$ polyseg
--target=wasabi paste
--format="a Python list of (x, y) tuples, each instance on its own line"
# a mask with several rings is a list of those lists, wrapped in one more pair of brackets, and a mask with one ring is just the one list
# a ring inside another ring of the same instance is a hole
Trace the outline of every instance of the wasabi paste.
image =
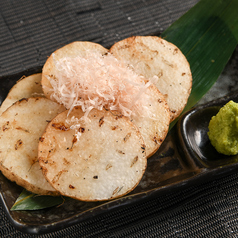
[(220, 109), (216, 116), (213, 116), (209, 124), (208, 130), (209, 129), (208, 135), (212, 145), (213, 145), (218, 152), (227, 155), (233, 155), (238, 154), (238, 104), (231, 100), (224, 106)]

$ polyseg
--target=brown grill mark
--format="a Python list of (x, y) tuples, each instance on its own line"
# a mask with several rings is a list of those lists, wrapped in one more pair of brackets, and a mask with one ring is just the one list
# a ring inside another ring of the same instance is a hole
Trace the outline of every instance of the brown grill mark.
[(158, 78), (159, 78), (163, 76), (163, 71), (161, 71), (157, 74)]
[(48, 152), (47, 158), (48, 157), (49, 159), (52, 155), (53, 157), (53, 155), (56, 151), (56, 149), (55, 148), (51, 148)]
[(99, 121), (99, 127), (101, 127), (104, 122), (103, 118), (104, 120), (104, 116), (100, 118)]
[(116, 151), (120, 154), (125, 154), (123, 151), (119, 150)]
[(111, 168), (113, 166), (111, 164), (107, 164), (106, 169), (107, 170)]
[(154, 136), (153, 140), (157, 145), (158, 143), (156, 136), (155, 138)]
[(75, 187), (74, 186), (70, 184), (69, 187), (71, 189), (75, 189)]
[(118, 194), (119, 187), (118, 187), (113, 191), (112, 196), (116, 194), (117, 192)]
[(74, 134), (72, 142), (72, 147), (73, 145), (73, 144), (77, 142), (77, 138)]
[(173, 56), (174, 55), (178, 53), (178, 48), (175, 48), (173, 52)]
[(121, 46), (120, 45), (119, 50), (130, 48), (131, 46), (127, 44)]
[(70, 162), (65, 158), (63, 158), (63, 162), (64, 160), (63, 164), (66, 165), (70, 164)]
[(182, 76), (186, 75), (186, 73), (182, 73)]
[(92, 177), (94, 178), (92, 179), (98, 179), (98, 176), (96, 175)]
[(44, 140), (44, 137), (40, 137), (39, 140), (41, 142), (45, 141)]
[(15, 145), (15, 150), (19, 150), (17, 149), (21, 147), (23, 143), (21, 139), (17, 140), (17, 141)]
[(4, 126), (3, 124), (2, 131), (5, 131), (9, 129), (8, 124), (9, 126), (9, 122), (8, 120)]
[(54, 161), (46, 159), (44, 159), (41, 157), (37, 158), (40, 160), (38, 161), (42, 161), (45, 165), (46, 164), (54, 165)]
[(118, 127), (119, 126), (114, 126), (113, 125), (112, 130), (116, 130)]
[(129, 133), (125, 136), (124, 141), (125, 142), (127, 142), (128, 138), (129, 139), (131, 135), (131, 133)]
[(6, 125), (3, 125), (2, 130), (5, 131), (9, 129)]
[(46, 160), (41, 157), (39, 157), (39, 160), (43, 162), (44, 164), (48, 164), (49, 162), (46, 158)]
[(57, 182), (60, 178), (61, 176), (64, 172), (69, 172), (66, 170), (63, 170), (59, 171), (60, 172), (56, 175), (55, 175), (52, 181), (53, 184)]
[(29, 98), (23, 98), (19, 100), (19, 102), (26, 101), (27, 103), (28, 99)]
[[(138, 52), (137, 54), (138, 56), (138, 53), (140, 54), (142, 55), (140, 56), (147, 60), (153, 60), (153, 58), (158, 57), (156, 56), (160, 53), (156, 50), (152, 50), (145, 44), (141, 42), (137, 42), (138, 44), (139, 46), (140, 44), (140, 52), (138, 49), (137, 52)], [(144, 54), (144, 52), (146, 52), (149, 51), (149, 54)]]
[(116, 194), (117, 193), (118, 193), (122, 190), (123, 186), (119, 188), (118, 186), (114, 191), (113, 190), (112, 196)]
[(17, 130), (21, 130), (28, 133), (30, 132), (28, 130), (21, 127), (16, 127)]
[(132, 161), (131, 166), (129, 167), (133, 167), (133, 166), (138, 160), (138, 156), (136, 156)]
[(85, 128), (81, 127), (80, 126), (79, 131), (80, 133), (84, 133), (85, 132)]
[(170, 110), (171, 113), (176, 113), (176, 110)]
[(62, 123), (52, 123), (52, 127), (54, 127), (54, 128), (59, 130), (66, 131), (70, 129), (67, 127)]
[[(145, 65), (147, 69), (147, 70), (151, 70), (151, 66), (150, 68), (149, 64), (145, 63)], [(153, 60), (153, 58), (150, 59)]]
[(170, 63), (170, 62), (163, 58), (162, 57), (162, 61), (169, 66), (173, 68), (174, 66), (174, 65)]
[(162, 139), (160, 138), (154, 137), (153, 140), (156, 144), (162, 143)]
[(115, 119), (117, 120), (123, 117), (122, 113), (121, 115), (117, 115)]

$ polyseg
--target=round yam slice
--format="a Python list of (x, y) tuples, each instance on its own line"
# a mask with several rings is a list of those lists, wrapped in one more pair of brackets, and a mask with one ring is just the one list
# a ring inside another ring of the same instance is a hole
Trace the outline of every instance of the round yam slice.
[(15, 102), (23, 98), (36, 97), (44, 97), (44, 94), (41, 85), (41, 73), (37, 73), (39, 74), (34, 74), (27, 77), (22, 77), (11, 89), (8, 94), (6, 98), (3, 102), (0, 108), (0, 115), (9, 107)]
[(47, 181), (43, 175), (38, 162), (38, 147), (39, 139), (44, 131), (49, 121), (58, 114), (66, 109), (62, 106), (46, 98), (34, 97), (36, 98), (23, 99), (15, 103), (6, 110), (3, 113), (0, 118), (0, 169), (5, 176), (10, 180), (15, 182), (19, 185), (32, 192), (37, 194), (52, 195), (57, 195), (58, 193)]
[(68, 111), (63, 112), (54, 118), (49, 124), (39, 143), (39, 162), (45, 176), (51, 185), (64, 196), (68, 196), (79, 200), (88, 201), (99, 201), (112, 199), (123, 196), (133, 190), (137, 185), (141, 179), (147, 166), (147, 162), (143, 139), (137, 127), (127, 118), (123, 116), (115, 116), (116, 112), (106, 111), (102, 111), (94, 109), (89, 113), (87, 117), (83, 117), (84, 114), (80, 108), (74, 108), (68, 116)]
[(50, 99), (55, 100), (51, 97), (53, 87), (48, 79), (48, 77), (55, 78), (56, 71), (58, 70), (55, 65), (55, 61), (56, 61), (62, 58), (69, 57), (73, 58), (79, 56), (84, 57), (86, 56), (88, 51), (98, 53), (102, 55), (107, 54), (108, 50), (99, 44), (91, 42), (83, 41), (77, 41), (66, 45), (63, 47), (57, 50), (52, 54), (50, 56), (45, 63), (42, 70), (42, 86), (45, 96)]
[(116, 43), (111, 47), (110, 52), (117, 58), (124, 61), (129, 65), (133, 67), (136, 73), (143, 75), (146, 79), (151, 79), (156, 86), (165, 97), (167, 101), (171, 114), (171, 121), (178, 117), (184, 108), (186, 104), (191, 91), (192, 83), (192, 76), (189, 63), (181, 51), (174, 45), (161, 38), (154, 36), (138, 36), (125, 39)]
[(131, 120), (138, 128), (143, 137), (146, 148), (146, 154), (148, 159), (151, 156), (157, 151), (164, 140), (168, 132), (170, 121), (170, 112), (166, 101), (163, 96), (153, 83), (145, 91), (142, 96), (144, 100), (141, 100), (141, 107), (143, 107), (140, 115), (132, 115)]

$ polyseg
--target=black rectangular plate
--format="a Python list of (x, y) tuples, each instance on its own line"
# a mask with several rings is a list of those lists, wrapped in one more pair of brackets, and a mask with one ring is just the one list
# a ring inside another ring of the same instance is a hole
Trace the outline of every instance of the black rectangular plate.
[[(182, 117), (175, 127), (168, 134), (160, 149), (152, 157), (148, 159), (148, 165), (145, 173), (140, 183), (131, 193), (124, 197), (107, 202), (83, 202), (71, 199), (66, 201), (61, 206), (35, 211), (11, 211), (10, 209), (21, 192), (22, 188), (7, 179), (0, 173), (0, 197), (6, 212), (10, 220), (15, 227), (20, 230), (27, 233), (38, 234), (46, 233), (61, 229), (113, 210), (116, 210), (135, 203), (151, 199), (161, 194), (171, 192), (186, 186), (189, 186), (213, 179), (237, 170), (238, 164), (235, 159), (230, 163), (213, 162), (213, 166), (206, 166), (194, 153), (193, 149), (187, 148), (186, 139), (186, 129), (183, 125), (185, 116), (197, 109), (195, 108)], [(0, 93), (0, 100), (3, 101), (12, 86), (24, 75), (26, 76), (31, 74), (40, 72), (42, 68), (34, 68), (17, 74), (1, 78), (0, 83), (1, 92)], [(223, 104), (231, 98), (226, 97), (213, 103)], [(201, 107), (211, 106), (211, 102)], [(236, 94), (232, 96), (238, 98)]]

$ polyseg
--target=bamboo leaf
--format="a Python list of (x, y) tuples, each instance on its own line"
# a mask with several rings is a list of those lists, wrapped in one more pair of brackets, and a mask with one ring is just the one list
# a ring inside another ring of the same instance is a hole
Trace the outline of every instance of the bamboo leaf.
[(64, 203), (65, 199), (62, 197), (45, 196), (41, 195), (37, 195), (27, 191), (28, 190), (23, 190), (22, 192), (14, 204), (11, 209), (12, 211), (21, 210), (37, 210), (51, 207), (59, 205)]
[[(188, 110), (198, 102), (202, 97), (213, 85), (223, 70), (236, 47), (238, 39), (238, 13), (237, 15), (238, 4), (238, 0), (202, 0), (167, 29), (162, 35), (162, 37), (178, 46), (185, 55), (190, 65), (193, 77), (193, 85), (190, 97), (184, 111)], [(176, 121), (170, 126), (172, 127), (176, 122)]]

